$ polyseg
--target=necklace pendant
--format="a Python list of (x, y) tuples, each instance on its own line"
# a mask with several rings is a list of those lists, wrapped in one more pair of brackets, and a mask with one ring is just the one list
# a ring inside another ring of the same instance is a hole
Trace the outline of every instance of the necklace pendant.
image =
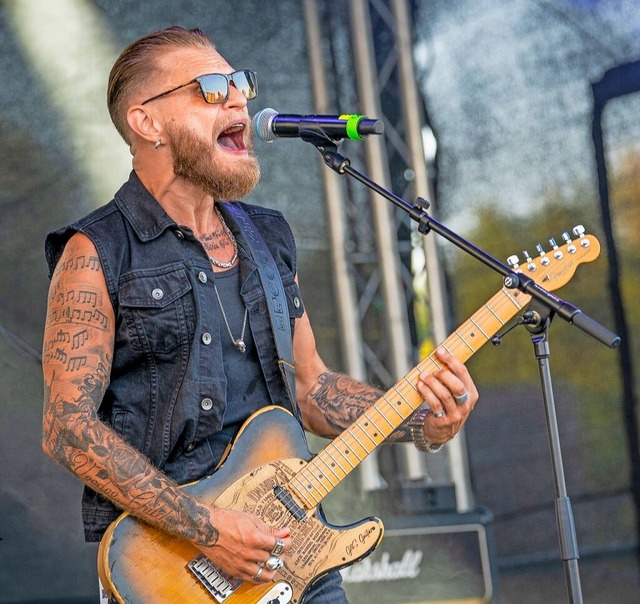
[(244, 353), (246, 350), (246, 346), (245, 342), (241, 339), (238, 339), (234, 341), (235, 348), (236, 347), (240, 352)]

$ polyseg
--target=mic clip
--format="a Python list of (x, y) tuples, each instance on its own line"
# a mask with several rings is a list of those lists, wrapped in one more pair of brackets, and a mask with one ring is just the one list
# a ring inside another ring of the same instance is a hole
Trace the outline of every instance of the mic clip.
[(512, 331), (512, 330), (521, 325), (529, 326), (534, 328), (540, 325), (542, 321), (541, 317), (535, 310), (528, 310), (516, 318), (516, 322), (502, 333), (494, 335), (490, 340), (491, 344), (495, 346), (499, 346), (506, 335)]

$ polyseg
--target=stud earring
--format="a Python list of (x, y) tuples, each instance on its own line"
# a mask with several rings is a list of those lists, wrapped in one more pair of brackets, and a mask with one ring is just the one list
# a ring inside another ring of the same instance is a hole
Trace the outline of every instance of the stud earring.
[(154, 145), (155, 149), (158, 149), (162, 144), (162, 143), (161, 139), (158, 139)]

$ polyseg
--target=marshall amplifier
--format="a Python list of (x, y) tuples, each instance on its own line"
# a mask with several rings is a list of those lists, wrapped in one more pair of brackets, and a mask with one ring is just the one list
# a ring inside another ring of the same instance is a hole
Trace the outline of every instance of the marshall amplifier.
[(454, 513), (385, 518), (385, 535), (380, 545), (369, 557), (354, 565), (342, 570), (344, 586), (351, 604), (386, 603), (390, 604), (413, 603), (472, 604), (491, 603), (496, 585), (496, 570), (494, 546), (490, 523), (493, 516), (486, 510), (461, 514)]

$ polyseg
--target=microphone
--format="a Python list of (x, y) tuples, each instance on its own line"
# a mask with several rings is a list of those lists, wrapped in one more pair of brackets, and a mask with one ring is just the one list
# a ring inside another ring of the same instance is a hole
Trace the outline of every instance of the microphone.
[(378, 119), (370, 119), (358, 114), (334, 116), (328, 115), (301, 115), (281, 114), (270, 108), (264, 108), (253, 117), (252, 126), (257, 136), (263, 141), (269, 143), (280, 137), (299, 138), (312, 142), (324, 139), (339, 140), (346, 138), (354, 140), (361, 140), (372, 134), (381, 135), (384, 130), (384, 123)]

